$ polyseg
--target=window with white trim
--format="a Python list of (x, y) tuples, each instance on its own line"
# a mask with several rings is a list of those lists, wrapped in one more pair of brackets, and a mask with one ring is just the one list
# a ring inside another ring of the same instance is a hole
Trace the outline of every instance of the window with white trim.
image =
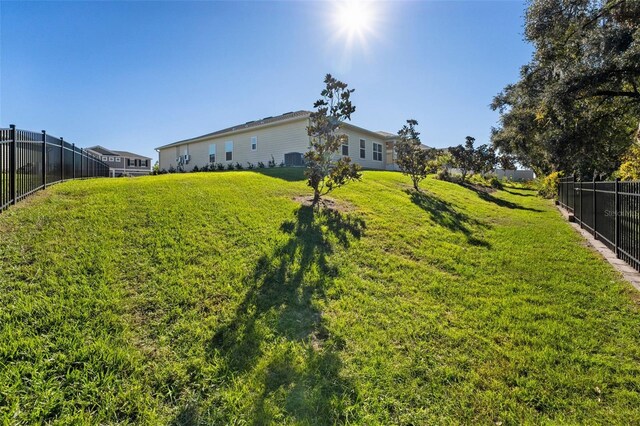
[(344, 156), (348, 156), (349, 154), (349, 148), (348, 141), (349, 143), (348, 137), (345, 137), (344, 141), (341, 147), (341, 154)]
[(209, 147), (209, 163), (213, 163), (212, 164), (216, 162), (216, 145), (214, 144), (210, 144)]
[(121, 163), (121, 157), (115, 157), (115, 162), (119, 163), (120, 161)]
[(108, 158), (106, 156), (102, 156), (102, 161), (108, 161)]
[(233, 141), (228, 141), (226, 142), (225, 143), (225, 160), (228, 161), (232, 161), (233, 159)]
[(251, 136), (251, 151), (256, 151), (257, 149), (257, 136), (253, 136), (252, 138)]
[(365, 159), (366, 157), (366, 143), (365, 139), (360, 139), (360, 157), (361, 159)]
[(382, 144), (377, 143), (373, 143), (373, 160), (376, 161), (382, 161)]
[(109, 161), (112, 162), (114, 161), (114, 157), (109, 157)]

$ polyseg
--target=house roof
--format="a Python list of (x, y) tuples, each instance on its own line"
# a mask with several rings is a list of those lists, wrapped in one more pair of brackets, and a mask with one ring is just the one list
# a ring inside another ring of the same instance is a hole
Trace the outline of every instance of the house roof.
[(101, 155), (113, 156), (128, 157), (134, 157), (148, 159), (152, 158), (141, 155), (125, 151), (110, 150), (99, 145), (90, 147), (86, 149), (92, 151)]
[[(269, 125), (280, 122), (299, 120), (306, 119), (310, 116), (311, 112), (303, 110), (293, 112), (289, 112), (276, 116), (245, 122), (246, 123), (225, 128), (214, 132), (164, 145), (155, 149), (157, 150), (199, 141), (203, 139), (236, 133), (252, 128), (256, 128)], [(387, 139), (398, 137), (392, 133), (384, 132), (375, 132), (354, 125), (348, 122), (341, 124), (349, 128)]]
[(391, 133), (384, 131), (378, 131), (374, 133), (376, 133), (386, 138), (394, 138), (399, 136), (396, 134)]
[(107, 149), (99, 145), (95, 146), (87, 148), (87, 150), (90, 150), (103, 155), (119, 155), (112, 151)]
[(141, 155), (133, 153), (126, 151), (112, 151), (117, 155), (123, 157), (134, 157), (147, 159), (151, 159), (152, 158)]
[(289, 120), (308, 118), (311, 113), (310, 111), (300, 110), (293, 112), (288, 112), (274, 117), (274, 116), (267, 117), (257, 120), (250, 121), (210, 133), (161, 146), (155, 149), (161, 149), (179, 145), (205, 138), (238, 132), (251, 128), (263, 126), (282, 121)]

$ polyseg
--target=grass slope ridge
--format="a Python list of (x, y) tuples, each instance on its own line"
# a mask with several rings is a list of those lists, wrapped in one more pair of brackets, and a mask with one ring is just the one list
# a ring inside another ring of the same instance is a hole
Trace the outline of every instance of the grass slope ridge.
[(450, 183), (427, 178), (422, 196), (411, 193), (408, 179), (393, 172), (365, 172), (363, 181), (335, 191), (334, 196), (349, 211), (317, 215), (293, 199), (308, 192), (299, 170), (277, 169), (260, 172), (211, 173), (78, 181), (57, 185), (0, 215), (0, 419), (4, 423), (63, 423), (280, 424), (574, 423), (640, 423), (640, 319), (635, 294), (563, 221), (549, 202), (535, 197), (531, 191), (510, 188), (487, 195)]

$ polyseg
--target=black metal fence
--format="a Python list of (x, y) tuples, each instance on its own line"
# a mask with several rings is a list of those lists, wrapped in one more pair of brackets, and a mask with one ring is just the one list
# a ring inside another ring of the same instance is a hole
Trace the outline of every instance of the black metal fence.
[(40, 133), (17, 129), (12, 125), (8, 128), (0, 128), (0, 212), (31, 194), (54, 183), (76, 178), (109, 177), (109, 167), (98, 158), (60, 138), (56, 138), (49, 135), (44, 131)]
[(558, 197), (560, 205), (572, 213), (576, 222), (593, 234), (596, 239), (600, 240), (609, 248), (616, 253), (617, 257), (627, 262), (640, 272), (640, 181), (596, 181), (586, 182), (576, 181), (574, 177), (567, 177), (560, 180)]

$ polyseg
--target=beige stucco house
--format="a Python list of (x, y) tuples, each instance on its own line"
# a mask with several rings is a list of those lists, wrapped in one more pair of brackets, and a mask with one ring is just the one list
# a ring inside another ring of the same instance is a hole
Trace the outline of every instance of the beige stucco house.
[[(303, 155), (309, 148), (309, 137), (307, 133), (310, 111), (298, 111), (286, 113), (275, 117), (268, 117), (238, 125), (200, 136), (168, 144), (157, 148), (160, 169), (168, 170), (172, 168), (190, 171), (196, 166), (200, 167), (210, 164), (240, 163), (245, 167), (250, 163), (255, 165), (259, 162), (266, 164), (273, 159), (278, 165), (282, 162), (289, 166), (303, 166)], [(394, 144), (397, 136), (389, 133), (371, 131), (345, 122), (340, 130), (348, 136), (348, 143), (342, 146), (338, 155), (350, 156), (352, 161), (367, 169), (395, 170), (394, 159)]]

